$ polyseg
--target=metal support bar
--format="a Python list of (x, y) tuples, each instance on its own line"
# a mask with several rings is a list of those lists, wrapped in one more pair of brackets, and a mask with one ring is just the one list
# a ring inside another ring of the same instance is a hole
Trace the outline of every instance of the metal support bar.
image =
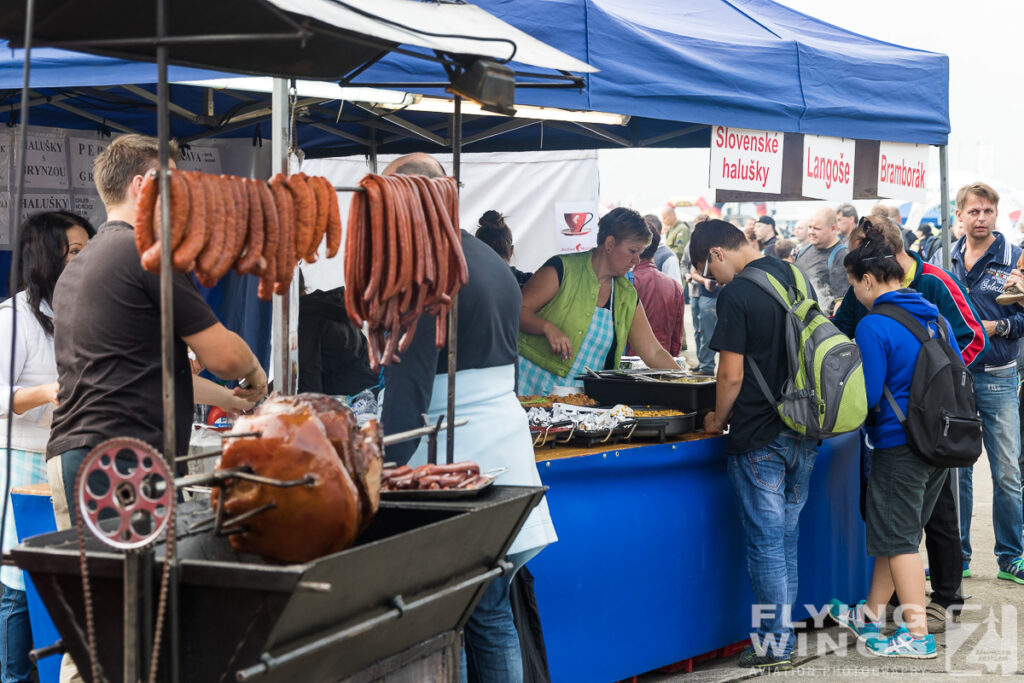
[[(272, 340), (274, 352), (273, 362), (274, 388), (282, 394), (291, 394), (292, 378), (290, 358), (291, 354), (290, 343), (290, 297), (286, 292), (285, 296), (274, 294), (273, 301)], [(288, 118), (288, 88), (286, 80), (275, 78), (273, 82), (272, 105), (272, 173), (287, 173), (290, 129)]]
[(943, 268), (947, 270), (951, 269), (951, 227), (949, 206), (948, 167), (948, 147), (944, 145), (939, 147), (940, 175), (940, 204), (941, 226), (943, 261)]
[(390, 114), (385, 111), (366, 104), (356, 103), (356, 106), (398, 126), (403, 129), (407, 130), (417, 136), (441, 146), (445, 146), (446, 142), (443, 138), (419, 126), (409, 122), (395, 114)]
[(625, 138), (614, 134), (597, 127), (596, 125), (582, 122), (572, 122), (574, 126), (581, 128), (596, 137), (605, 139), (625, 147), (631, 147), (632, 143)]
[[(96, 115), (62, 101), (43, 101), (38, 104), (48, 104), (83, 118), (100, 124), (104, 124), (112, 128), (121, 132), (128, 133), (142, 134), (140, 131)], [(61, 99), (71, 99), (62, 97)]]
[(462, 142), (464, 146), (522, 128), (538, 124), (540, 121), (536, 119), (515, 119), (499, 124), (479, 133), (465, 137)]
[(317, 639), (303, 646), (297, 647), (278, 656), (274, 656), (265, 652), (260, 657), (260, 663), (236, 672), (236, 680), (244, 682), (262, 676), (279, 667), (315, 654), (344, 641), (368, 632), (382, 625), (400, 618), (404, 615), (452, 595), (489, 581), (510, 572), (514, 565), (500, 559), (495, 567), (484, 573), (431, 593), (422, 598), (407, 603), (398, 595), (392, 603), (399, 605), (376, 617), (361, 622)]
[(707, 125), (700, 124), (680, 129), (663, 134), (642, 139), (638, 143), (637, 147), (643, 147), (655, 144), (678, 137), (683, 137), (707, 128)]
[[(385, 447), (424, 436), (429, 436), (440, 431), (444, 431), (449, 429), (447, 422), (442, 422), (438, 425), (434, 426), (428, 426), (396, 433), (383, 437), (382, 442)], [(463, 418), (455, 420), (454, 427), (461, 427), (468, 423), (467, 419)]]
[[(455, 405), (458, 333), (458, 317), (460, 296), (456, 294), (452, 299), (451, 307), (448, 314), (448, 320), (447, 343), (448, 347), (447, 370), (448, 393), (447, 398), (447, 424), (455, 424)], [(458, 193), (461, 174), (462, 133), (462, 98), (456, 94), (454, 98), (454, 104), (450, 137), (452, 146), (453, 164), (453, 175), (456, 181), (456, 188)], [(453, 431), (446, 439), (446, 463), (455, 463), (455, 436)], [(460, 229), (457, 222), (456, 230)], [(458, 221), (457, 215), (454, 220)]]
[[(168, 105), (170, 113), (175, 115), (182, 119), (189, 121), (195, 124), (202, 125), (204, 119), (200, 115), (196, 114), (181, 106), (169, 102)], [(158, 99), (156, 95), (136, 85), (127, 84), (122, 86), (123, 89), (147, 101), (156, 103)]]
[(372, 147), (371, 141), (367, 139), (358, 136), (322, 123), (309, 123), (308, 125), (315, 128), (336, 136), (363, 146)]
[[(164, 47), (176, 45), (190, 45), (198, 43), (255, 42), (270, 41), (303, 40), (310, 38), (313, 34), (306, 31), (291, 33), (241, 34), (208, 34), (187, 36), (145, 37), (138, 37), (111, 39), (56, 41), (42, 43), (49, 47), (78, 50), (82, 48), (148, 46)], [(17, 45), (12, 41), (12, 47)]]
[(29, 659), (33, 662), (37, 662), (41, 659), (55, 655), (62, 655), (65, 651), (62, 639), (59, 639), (51, 645), (45, 647), (32, 650), (28, 653)]

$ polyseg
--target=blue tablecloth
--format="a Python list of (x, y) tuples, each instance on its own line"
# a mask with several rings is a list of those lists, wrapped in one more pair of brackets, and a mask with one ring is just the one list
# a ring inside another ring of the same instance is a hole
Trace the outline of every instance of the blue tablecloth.
[[(726, 469), (725, 439), (721, 437), (616, 450), (538, 463), (559, 540), (530, 562), (553, 681), (617, 681), (746, 639), (750, 634), (752, 596), (746, 566), (744, 539)], [(864, 528), (859, 512), (859, 445), (856, 433), (825, 441), (819, 452), (800, 526), (800, 592), (794, 619), (806, 619), (808, 602), (819, 609), (832, 597), (853, 602), (866, 596), (872, 565), (865, 551)]]

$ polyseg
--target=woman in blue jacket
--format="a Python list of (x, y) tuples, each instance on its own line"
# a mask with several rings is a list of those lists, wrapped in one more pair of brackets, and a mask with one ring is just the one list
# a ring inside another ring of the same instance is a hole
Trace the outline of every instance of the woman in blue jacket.
[[(890, 657), (933, 658), (937, 655), (933, 636), (928, 633), (925, 606), (925, 574), (918, 550), (924, 528), (947, 477), (947, 469), (929, 465), (910, 449), (902, 426), (883, 394), (883, 385), (887, 386), (905, 415), (914, 371), (921, 345), (913, 334), (897, 320), (881, 315), (866, 315), (856, 328), (855, 337), (863, 359), (868, 405), (877, 408), (874, 423), (867, 430), (875, 449), (867, 490), (866, 513), (866, 551), (876, 559), (869, 596), (851, 609), (834, 599), (830, 606), (831, 615), (859, 636), (865, 636), (868, 651), (874, 655)], [(869, 310), (883, 302), (902, 307), (929, 329), (937, 332), (937, 324), (946, 327), (948, 341), (956, 336), (937, 308), (914, 290), (900, 288), (904, 273), (881, 232), (869, 228), (861, 245), (843, 260), (856, 298)], [(901, 604), (902, 623), (890, 639), (881, 635), (879, 621), (894, 590)]]

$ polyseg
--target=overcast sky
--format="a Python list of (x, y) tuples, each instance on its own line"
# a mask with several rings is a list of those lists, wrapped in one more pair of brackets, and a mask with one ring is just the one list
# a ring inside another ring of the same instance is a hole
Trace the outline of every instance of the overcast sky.
[[(1024, 134), (1020, 131), (1024, 115), (1024, 86), (1022, 82), (1024, 1), (1018, 0), (782, 0), (784, 5), (855, 32), (900, 45), (944, 53), (950, 56), (950, 169), (969, 176), (975, 174), (1024, 191)], [(615, 150), (601, 153), (602, 200), (631, 202), (638, 210), (646, 210), (671, 199), (699, 193), (707, 186), (707, 150)], [(900, 93), (893, 93), (893, 107), (912, 107), (915, 103), (900, 101)], [(931, 174), (938, 181), (937, 160)]]

